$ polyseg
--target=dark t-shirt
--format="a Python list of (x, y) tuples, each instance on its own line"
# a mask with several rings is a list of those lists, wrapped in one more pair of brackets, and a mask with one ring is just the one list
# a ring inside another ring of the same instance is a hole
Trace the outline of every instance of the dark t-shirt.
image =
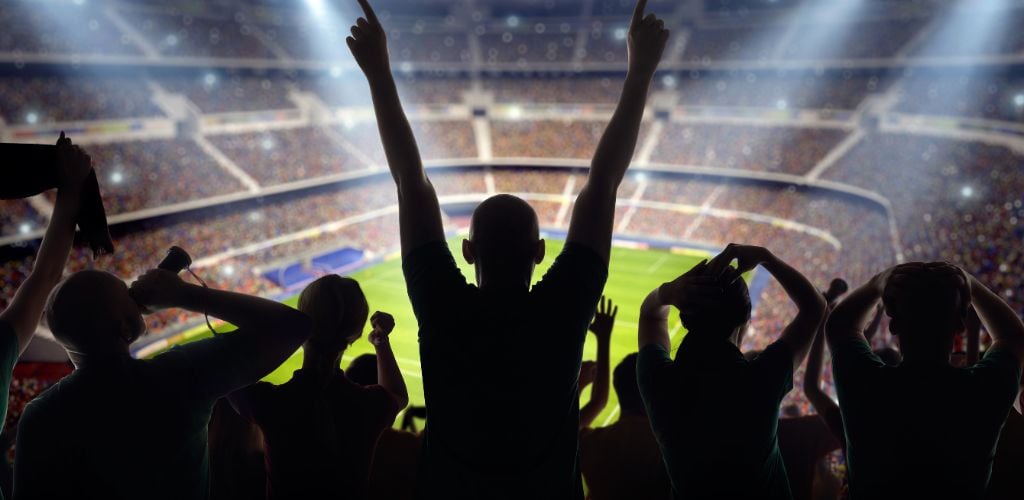
[(607, 277), (607, 264), (595, 253), (582, 245), (568, 244), (544, 277), (529, 292), (495, 293), (467, 284), (444, 241), (423, 246), (405, 257), (403, 264), (409, 295), (419, 324), (420, 353), (428, 417), (420, 465), (418, 493), (421, 498), (575, 498), (583, 495), (577, 465), (579, 413), (578, 379), (585, 336)]
[(1024, 416), (1014, 410), (1010, 412), (1004, 425), (997, 447), (992, 470), (991, 480), (986, 498), (990, 500), (1019, 500), (1024, 497)]
[(905, 360), (900, 366), (886, 366), (862, 339), (851, 337), (835, 342), (832, 349), (834, 377), (845, 427), (851, 499), (915, 498), (982, 498), (988, 481), (999, 433), (1016, 396), (1020, 377), (1019, 361), (1009, 352), (991, 349), (979, 363), (967, 368), (955, 368), (948, 365), (928, 365)]
[(208, 496), (207, 428), (216, 400), (233, 390), (253, 382), (239, 368), (248, 360), (238, 359), (240, 334), (228, 333), (175, 348), (150, 360), (139, 360), (124, 356), (90, 360), (27, 405), (19, 425), (14, 489), (16, 498), (36, 499), (91, 498), (116, 499), (202, 499)]
[(583, 476), (588, 488), (589, 496), (592, 500), (666, 500), (671, 498), (671, 488), (664, 464), (648, 419), (644, 416), (623, 415), (617, 422), (607, 427), (583, 429), (580, 434), (580, 462)]
[[(15, 331), (12, 325), (4, 321), (0, 321), (0, 382), (4, 390), (3, 396), (0, 400), (0, 431), (2, 431), (6, 418), (8, 407), (8, 393), (11, 383), (14, 367), (19, 357), (19, 342)], [(0, 498), (2, 498), (2, 493), (0, 493)]]
[(685, 337), (674, 361), (663, 346), (652, 344), (640, 350), (637, 367), (639, 387), (672, 482), (674, 497), (690, 499), (716, 498), (789, 499), (791, 495), (777, 440), (779, 404), (792, 387), (793, 356), (789, 347), (782, 341), (773, 342), (758, 358), (748, 362), (736, 346), (724, 340), (702, 338), (694, 333)]
[(364, 497), (374, 450), (381, 432), (392, 424), (399, 410), (397, 401), (381, 385), (362, 386), (350, 381), (340, 370), (325, 384), (312, 374), (297, 369), (289, 382), (279, 386), (261, 382), (236, 393), (231, 397), (241, 412), (262, 430), (265, 442), (268, 498), (282, 499), (301, 498), (347, 498), (356, 499)]
[(794, 500), (811, 500), (815, 474), (819, 463), (830, 453), (841, 448), (841, 442), (834, 434), (822, 416), (818, 415), (810, 415), (792, 418), (779, 419), (778, 431), (779, 447), (786, 469)]
[(421, 445), (421, 435), (389, 428), (382, 433), (377, 445), (371, 469), (367, 498), (371, 500), (412, 500), (415, 496), (415, 484)]

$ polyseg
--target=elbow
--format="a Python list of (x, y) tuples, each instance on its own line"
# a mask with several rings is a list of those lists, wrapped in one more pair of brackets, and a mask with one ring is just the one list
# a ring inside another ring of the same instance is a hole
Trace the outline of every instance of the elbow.
[(801, 307), (801, 312), (806, 312), (810, 317), (817, 318), (817, 322), (819, 326), (825, 321), (828, 308), (827, 302), (823, 295), (815, 293), (812, 298), (809, 298), (806, 304)]
[(407, 391), (402, 391), (396, 394), (392, 392), (392, 396), (396, 403), (399, 412), (407, 408), (409, 404), (409, 399)]

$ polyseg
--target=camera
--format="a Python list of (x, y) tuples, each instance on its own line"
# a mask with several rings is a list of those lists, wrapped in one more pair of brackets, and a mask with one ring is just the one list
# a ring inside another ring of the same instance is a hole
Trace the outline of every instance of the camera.
[(189, 254), (183, 249), (176, 246), (172, 246), (165, 257), (158, 266), (159, 269), (173, 272), (176, 274), (187, 268), (192, 264), (192, 260)]

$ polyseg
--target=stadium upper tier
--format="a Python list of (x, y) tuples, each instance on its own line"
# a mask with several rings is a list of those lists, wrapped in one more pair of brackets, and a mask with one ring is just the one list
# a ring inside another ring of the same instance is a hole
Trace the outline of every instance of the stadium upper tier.
[[(654, 0), (647, 9), (659, 13), (680, 36), (667, 62), (684, 67), (763, 61), (810, 62), (852, 60), (879, 60), (1017, 56), (1024, 47), (1024, 36), (1016, 28), (1024, 18), (1018, 2), (1005, 1), (995, 10), (971, 3), (963, 10), (950, 1), (912, 2), (889, 1), (851, 2), (852, 7), (810, 2), (686, 2)], [(252, 0), (205, 2), (130, 0), (103, 2), (103, 8), (94, 8), (95, 0), (11, 0), (0, 5), (0, 52), (31, 60), (40, 56), (66, 55), (115, 60), (243, 59), (285, 63), (334, 61), (345, 55), (344, 42), (335, 35), (359, 14), (353, 3)], [(378, 1), (377, 9), (388, 22), (392, 57), (398, 63), (434, 68), (444, 65), (513, 68), (543, 67), (554, 64), (605, 67), (624, 63), (625, 25), (633, 3), (623, 0), (522, 2), (497, 0), (469, 3), (454, 0)], [(988, 30), (975, 44), (949, 36), (949, 32), (966, 26)]]

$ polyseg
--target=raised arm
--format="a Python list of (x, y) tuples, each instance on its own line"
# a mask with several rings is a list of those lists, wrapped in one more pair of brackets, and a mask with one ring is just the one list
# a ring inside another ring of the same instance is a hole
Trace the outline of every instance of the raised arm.
[(397, 186), (398, 194), (402, 254), (406, 255), (427, 243), (444, 241), (444, 233), (440, 207), (435, 190), (426, 175), (412, 129), (402, 107), (396, 85), (391, 72), (385, 31), (367, 0), (358, 0), (365, 14), (365, 18), (359, 18), (346, 41), (356, 61), (364, 73), (369, 83), (379, 131), (390, 171)]
[(408, 392), (401, 372), (389, 342), (389, 334), (393, 331), (395, 324), (394, 318), (390, 314), (376, 311), (370, 320), (373, 329), (367, 338), (375, 347), (377, 359), (377, 376), (378, 384), (386, 390), (397, 402), (399, 411), (405, 408), (409, 402)]
[(780, 337), (790, 348), (794, 357), (794, 371), (800, 365), (810, 349), (811, 344), (825, 316), (827, 304), (823, 296), (804, 275), (766, 249), (761, 247), (730, 244), (712, 264), (717, 267), (710, 272), (715, 276), (734, 260), (738, 262), (738, 271), (742, 274), (750, 271), (760, 265), (776, 279), (799, 310), (793, 321), (785, 327)]
[(844, 431), (838, 404), (820, 388), (820, 379), (823, 366), (824, 350), (824, 322), (822, 322), (812, 344), (807, 360), (803, 386), (805, 395), (817, 412), (821, 416), (832, 433), (840, 440), (844, 439)]
[(876, 306), (876, 311), (874, 316), (871, 321), (865, 329), (864, 334), (866, 340), (870, 343), (874, 336), (879, 332), (884, 313), (884, 309), (879, 302)]
[(580, 428), (590, 427), (595, 419), (607, 405), (609, 395), (610, 377), (610, 340), (618, 310), (611, 300), (602, 297), (596, 316), (589, 329), (594, 334), (597, 340), (597, 351), (596, 372), (590, 400), (580, 411)]
[(669, 34), (662, 21), (653, 14), (643, 17), (647, 0), (638, 0), (629, 30), (629, 67), (624, 87), (616, 110), (600, 141), (594, 156), (588, 178), (576, 201), (566, 241), (585, 245), (608, 260), (610, 251), (617, 192), (631, 161), (635, 150), (650, 84), (662, 56)]
[(253, 296), (205, 288), (184, 282), (174, 273), (158, 269), (149, 271), (131, 285), (130, 294), (136, 302), (152, 311), (175, 307), (198, 313), (206, 313), (236, 326), (238, 331), (221, 335), (213, 341), (229, 341), (196, 345), (191, 353), (194, 370), (200, 378), (199, 382), (209, 395), (223, 395), (256, 382), (282, 364), (310, 337), (312, 322), (305, 314), (283, 304)]
[(0, 313), (0, 319), (12, 325), (18, 338), (19, 353), (25, 350), (38, 326), (48, 296), (61, 279), (73, 243), (82, 187), (87, 176), (92, 169), (90, 157), (70, 142), (62, 132), (57, 143), (57, 160), (60, 179), (55, 207), (39, 250), (31, 274), (19, 288), (7, 309)]
[(853, 291), (841, 302), (836, 306), (827, 319), (825, 328), (826, 338), (830, 346), (834, 349), (837, 342), (850, 337), (858, 337), (867, 343), (864, 333), (866, 327), (872, 318), (877, 306), (880, 302), (884, 287), (892, 270), (888, 270), (875, 276), (865, 284)]
[(982, 324), (993, 340), (992, 348), (1005, 350), (1013, 354), (1022, 365), (1024, 365), (1024, 323), (1016, 313), (1003, 299), (993, 292), (972, 276), (968, 275), (973, 306)]

